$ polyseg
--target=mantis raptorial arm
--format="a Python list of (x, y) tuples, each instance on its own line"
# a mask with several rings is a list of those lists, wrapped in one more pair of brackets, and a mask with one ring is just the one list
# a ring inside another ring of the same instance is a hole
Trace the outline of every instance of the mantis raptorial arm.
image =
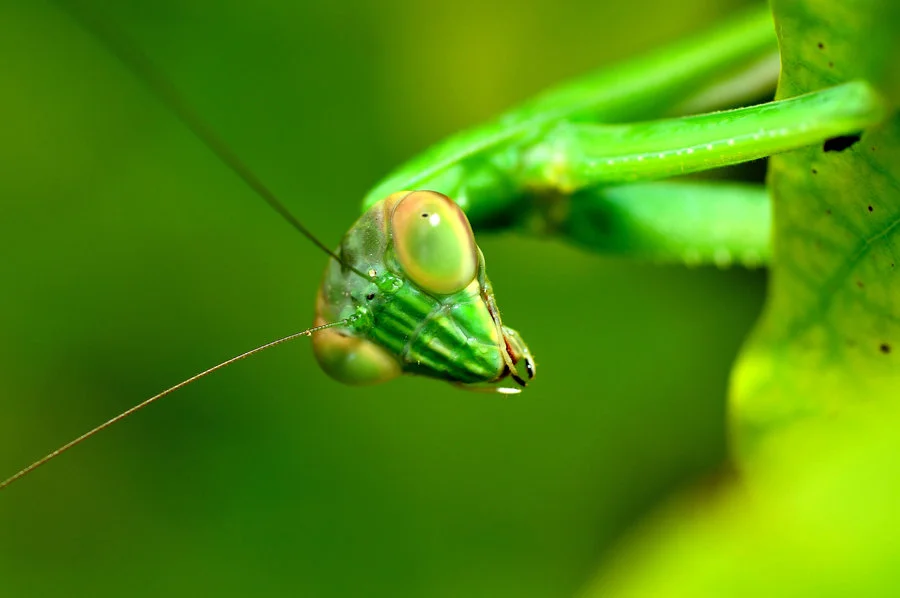
[(591, 250), (661, 263), (684, 263), (689, 264), (714, 263), (721, 267), (736, 264), (753, 267), (766, 263), (770, 257), (771, 204), (767, 190), (761, 185), (718, 182), (671, 182), (667, 181), (585, 189), (571, 196), (535, 202), (535, 211), (521, 223), (532, 232), (558, 235)]
[(627, 125), (562, 124), (527, 152), (522, 185), (557, 191), (532, 202), (533, 209), (522, 220), (528, 229), (555, 233), (593, 250), (660, 262), (711, 263), (724, 267), (735, 263), (753, 267), (768, 262), (770, 255), (771, 208), (766, 190), (760, 186), (703, 182), (669, 182), (620, 185), (625, 181), (676, 175), (749, 160), (819, 142), (830, 137), (860, 131), (881, 121), (886, 111), (882, 99), (866, 84), (858, 81), (793, 99), (721, 113)]
[(630, 124), (607, 125), (563, 122), (523, 153), (519, 184), (526, 188), (552, 188), (568, 193), (590, 186), (676, 176), (744, 162), (818, 143), (828, 138), (858, 132), (881, 121), (886, 113), (883, 100), (866, 82), (853, 82), (802, 96), (745, 108), (694, 116)]

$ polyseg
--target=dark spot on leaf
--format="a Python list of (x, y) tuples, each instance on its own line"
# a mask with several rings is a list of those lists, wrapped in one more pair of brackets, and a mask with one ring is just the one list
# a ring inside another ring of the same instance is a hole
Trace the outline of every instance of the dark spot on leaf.
[(858, 280), (857, 279), (856, 284), (860, 289), (864, 288), (864, 284), (862, 281)]
[(428, 218), (429, 214), (427, 213), (422, 213), (421, 216), (423, 218)]
[(373, 300), (375, 297), (375, 293), (370, 293), (366, 295), (366, 299), (369, 301)]
[(831, 138), (825, 141), (823, 147), (823, 152), (840, 152), (849, 148), (859, 141), (861, 137), (860, 134), (854, 134), (852, 135), (848, 135)]
[(833, 68), (834, 67), (834, 63), (830, 61), (829, 60), (828, 66), (829, 68)]
[(832, 213), (831, 209), (827, 209), (826, 212), (827, 215), (831, 215)]
[(821, 42), (820, 41), (817, 45), (819, 49), (824, 49), (824, 44)]
[(887, 343), (883, 343), (879, 346), (880, 350), (883, 354), (889, 354), (891, 351), (891, 346)]
[(817, 168), (816, 170), (814, 167), (811, 171), (812, 174), (814, 175), (818, 174)]
[(869, 205), (868, 207), (868, 211), (871, 212), (873, 212), (873, 206)]

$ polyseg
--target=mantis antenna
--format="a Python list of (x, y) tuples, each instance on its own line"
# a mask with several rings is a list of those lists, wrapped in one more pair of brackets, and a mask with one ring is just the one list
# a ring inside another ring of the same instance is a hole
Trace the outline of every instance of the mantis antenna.
[(84, 9), (56, 0), (56, 4), (84, 29), (99, 41), (160, 100), (163, 105), (233, 172), (274, 210), (305, 237), (330, 257), (366, 280), (372, 280), (370, 276), (343, 261), (341, 257), (330, 249), (296, 218), (265, 184), (253, 173), (190, 105), (141, 49), (122, 33), (106, 26), (102, 19)]
[(350, 318), (315, 327), (280, 338), (233, 357), (192, 376), (143, 401), (77, 437), (24, 468), (0, 483), (0, 491), (17, 481), (58, 456), (105, 429), (113, 425), (162, 398), (189, 385), (194, 382), (230, 365), (268, 349), (288, 342), (302, 336), (310, 336), (315, 332), (325, 329), (349, 324), (355, 318)]

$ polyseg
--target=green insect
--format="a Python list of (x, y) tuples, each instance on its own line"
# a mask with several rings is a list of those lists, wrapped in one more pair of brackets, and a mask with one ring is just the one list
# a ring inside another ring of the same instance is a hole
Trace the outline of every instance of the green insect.
[(742, 184), (659, 180), (738, 163), (856, 133), (878, 123), (885, 113), (881, 98), (862, 80), (807, 95), (729, 111), (697, 113), (751, 97), (772, 85), (775, 42), (769, 12), (761, 7), (688, 42), (554, 89), (480, 127), (458, 134), (401, 166), (373, 188), (364, 201), (364, 212), (333, 252), (311, 235), (189, 108), (137, 48), (75, 11), (71, 13), (106, 43), (231, 168), (300, 231), (331, 256), (317, 300), (315, 327), (242, 354), (168, 389), (94, 429), (1, 483), (1, 489), (65, 450), (163, 396), (240, 359), (299, 336), (312, 336), (318, 362), (334, 379), (351, 384), (381, 383), (402, 374), (428, 376), (470, 388), (516, 392), (535, 376), (535, 361), (519, 333), (503, 324), (483, 256), (471, 229), (512, 229), (560, 236), (595, 250), (663, 262), (761, 265), (771, 259), (769, 198), (763, 187)]
[[(665, 261), (759, 264), (769, 260), (769, 200), (764, 188), (731, 184), (644, 182), (744, 162), (864, 129), (884, 117), (882, 101), (865, 82), (850, 83), (810, 95), (732, 111), (623, 124), (689, 100), (682, 93), (728, 69), (765, 59), (772, 50), (771, 20), (766, 10), (757, 10), (683, 47), (549, 91), (489, 124), (455, 136), (399, 168), (367, 194), (365, 214), (346, 235), (337, 260), (329, 268), (319, 299), (317, 325), (353, 316), (355, 325), (319, 333), (315, 345), (321, 366), (336, 379), (351, 383), (381, 382), (406, 371), (461, 383), (496, 382), (508, 374), (521, 386), (534, 375), (534, 361), (518, 333), (502, 325), (481, 255), (461, 207), (476, 227), (505, 226), (560, 233), (592, 248)], [(433, 192), (397, 192), (402, 189), (427, 189)], [(429, 226), (432, 216), (442, 225)], [(434, 190), (453, 198), (455, 205)]]

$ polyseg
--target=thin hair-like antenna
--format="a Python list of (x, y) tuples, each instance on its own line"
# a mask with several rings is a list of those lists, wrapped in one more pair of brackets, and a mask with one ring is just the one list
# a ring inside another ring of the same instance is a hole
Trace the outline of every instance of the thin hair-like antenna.
[(24, 468), (0, 483), (0, 491), (17, 481), (58, 456), (105, 429), (113, 425), (162, 398), (189, 385), (194, 382), (232, 364), (268, 349), (303, 336), (310, 336), (315, 332), (329, 328), (348, 324), (353, 317), (315, 327), (283, 337), (260, 346), (231, 358), (192, 376), (165, 390), (145, 400), (88, 431), (60, 447)]
[(330, 249), (299, 221), (262, 181), (246, 166), (214, 130), (191, 106), (141, 49), (121, 32), (117, 32), (106, 26), (102, 20), (85, 9), (60, 0), (56, 0), (56, 4), (84, 29), (99, 41), (134, 75), (146, 85), (162, 104), (232, 171), (273, 209), (298, 231), (326, 254), (364, 279), (371, 280), (370, 276), (342, 260), (340, 256)]

